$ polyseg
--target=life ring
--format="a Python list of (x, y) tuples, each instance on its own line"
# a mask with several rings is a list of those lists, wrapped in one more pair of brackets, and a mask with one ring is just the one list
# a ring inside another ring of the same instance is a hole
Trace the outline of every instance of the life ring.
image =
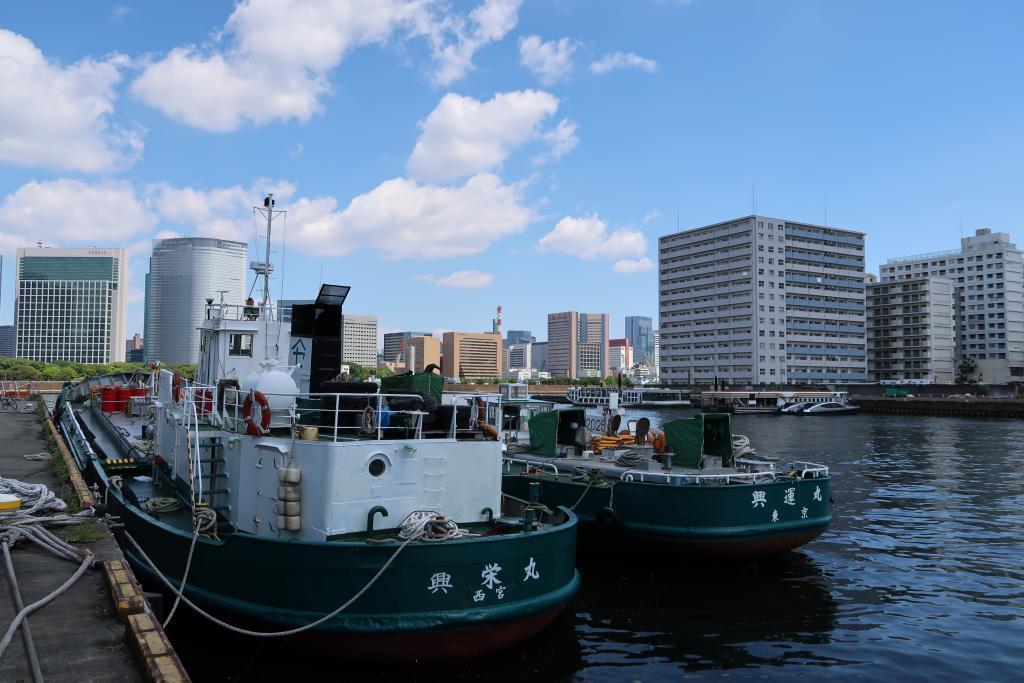
[(184, 396), (184, 392), (182, 388), (182, 378), (178, 372), (174, 372), (172, 380), (172, 398), (175, 403), (181, 401)]
[[(253, 390), (247, 396), (243, 404), (243, 413), (248, 434), (252, 436), (262, 436), (268, 434), (271, 418), (271, 413), (267, 397), (261, 391)], [(260, 406), (260, 420), (258, 423), (253, 420), (252, 415), (252, 408), (254, 400)]]
[(658, 454), (664, 454), (667, 448), (666, 437), (664, 431), (658, 431), (651, 440), (654, 450)]

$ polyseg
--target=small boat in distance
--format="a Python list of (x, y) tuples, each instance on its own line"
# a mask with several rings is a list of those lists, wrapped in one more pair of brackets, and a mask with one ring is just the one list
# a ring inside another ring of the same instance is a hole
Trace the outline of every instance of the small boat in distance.
[(735, 414), (777, 414), (788, 405), (797, 404), (812, 404), (833, 401), (846, 404), (847, 392), (816, 390), (776, 390), (774, 391), (703, 391), (700, 396), (700, 405), (703, 412), (721, 412)]
[(830, 416), (849, 415), (856, 414), (858, 410), (857, 406), (852, 406), (845, 403), (837, 402), (824, 402), (803, 406), (803, 410), (793, 411), (790, 414), (805, 416)]

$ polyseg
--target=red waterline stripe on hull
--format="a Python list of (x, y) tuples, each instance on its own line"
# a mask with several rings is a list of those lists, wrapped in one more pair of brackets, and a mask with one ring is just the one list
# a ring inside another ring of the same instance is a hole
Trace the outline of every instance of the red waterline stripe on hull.
[(329, 652), (333, 655), (355, 661), (416, 661), (471, 659), (501, 651), (536, 635), (553, 621), (566, 606), (567, 602), (546, 611), (518, 619), (502, 622), (487, 622), (476, 626), (437, 630), (382, 634), (354, 634), (339, 632), (332, 633), (314, 632), (300, 637), (299, 643), (302, 647)]

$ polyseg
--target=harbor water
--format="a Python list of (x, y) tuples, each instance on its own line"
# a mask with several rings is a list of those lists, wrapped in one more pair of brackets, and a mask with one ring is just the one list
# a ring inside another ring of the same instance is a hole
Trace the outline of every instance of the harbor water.
[[(830, 530), (807, 546), (770, 561), (720, 563), (620, 555), (613, 551), (581, 557), (582, 590), (564, 615), (536, 639), (487, 661), (401, 668), (350, 664), (321, 653), (298, 652), (280, 640), (253, 641), (228, 634), (188, 616), (177, 616), (169, 632), (194, 680), (278, 680), (285, 675), (298, 680), (535, 681), (619, 681), (835, 679), (875, 681), (1018, 680), (1024, 661), (1024, 421), (863, 415), (843, 417), (738, 416), (733, 431), (749, 436), (760, 454), (822, 462), (833, 469), (834, 520)], [(687, 412), (645, 411), (654, 424)]]

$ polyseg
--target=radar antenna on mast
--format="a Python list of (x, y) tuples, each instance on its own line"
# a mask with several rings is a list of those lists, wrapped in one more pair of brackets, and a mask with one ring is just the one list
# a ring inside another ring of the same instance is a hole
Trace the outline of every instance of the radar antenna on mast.
[(265, 257), (263, 261), (250, 261), (250, 269), (256, 273), (257, 279), (254, 283), (254, 287), (262, 277), (263, 293), (261, 308), (265, 309), (269, 305), (270, 297), (270, 287), (269, 278), (274, 269), (270, 259), (270, 243), (272, 231), (272, 224), (274, 220), (287, 212), (275, 210), (275, 202), (273, 193), (268, 193), (264, 200), (262, 207), (254, 207), (254, 212), (258, 213), (266, 218), (265, 251)]

